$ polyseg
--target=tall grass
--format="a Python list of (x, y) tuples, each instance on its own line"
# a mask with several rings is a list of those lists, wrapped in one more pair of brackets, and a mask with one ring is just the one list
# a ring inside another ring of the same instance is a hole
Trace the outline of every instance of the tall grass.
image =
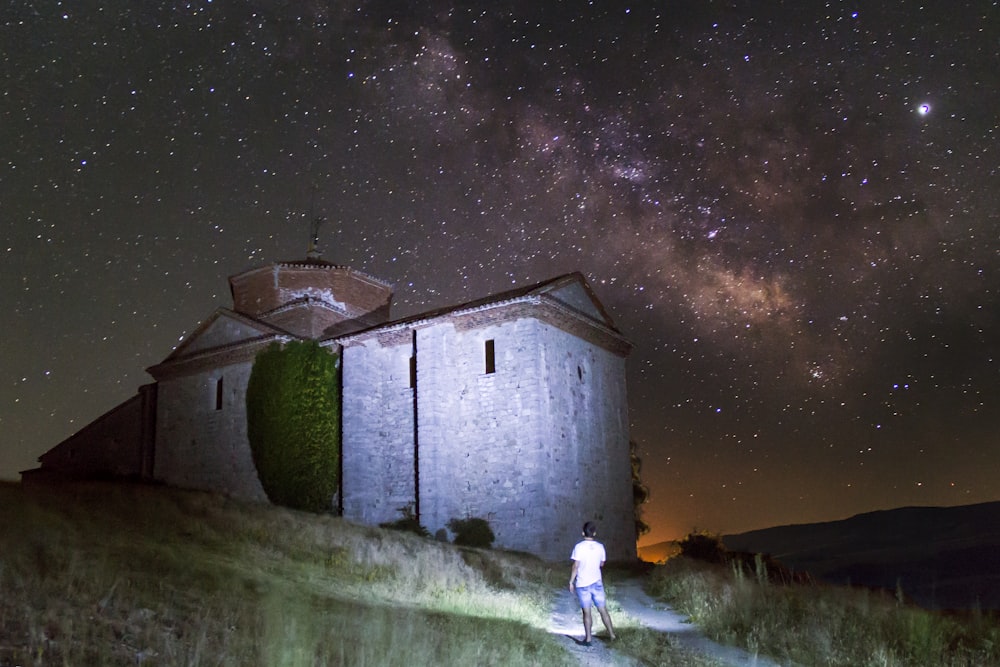
[[(310, 514), (270, 506), (241, 504), (217, 495), (135, 485), (90, 483), (47, 489), (0, 483), (0, 666), (189, 665), (284, 667), (342, 665), (566, 665), (575, 661), (548, 631), (551, 597), (566, 584), (567, 564), (547, 564), (528, 555), (460, 548), (408, 533), (354, 525), (335, 517)], [(648, 574), (610, 570), (610, 599), (615, 605), (615, 579), (626, 576), (646, 576), (649, 590), (688, 615), (712, 638), (799, 665), (892, 667), (908, 665), (977, 666), (1000, 665), (1000, 627), (996, 618), (978, 613), (959, 618), (910, 607), (892, 594), (826, 586), (776, 584), (766, 562), (713, 565), (676, 557)], [(646, 664), (689, 667), (718, 664), (712, 658), (682, 652), (667, 635), (644, 628), (613, 606), (619, 638), (613, 649)]]
[(776, 583), (767, 571), (766, 563), (758, 558), (754, 564), (732, 560), (728, 564), (708, 563), (685, 557), (676, 557), (657, 567), (647, 581), (650, 592), (691, 617), (711, 638), (794, 664), (836, 667), (901, 667), (905, 666), (982, 667), (1000, 664), (1000, 622), (994, 617), (975, 612), (961, 617), (929, 611), (909, 605), (892, 593), (814, 584)]
[(32, 491), (15, 484), (0, 485), (0, 665), (254, 665), (269, 666), (463, 664), (477, 665), (568, 664), (565, 652), (547, 633), (550, 587), (548, 566), (528, 556), (460, 549), (411, 535), (355, 526), (335, 517), (312, 515), (269, 506), (243, 505), (215, 495), (140, 486), (95, 483)]

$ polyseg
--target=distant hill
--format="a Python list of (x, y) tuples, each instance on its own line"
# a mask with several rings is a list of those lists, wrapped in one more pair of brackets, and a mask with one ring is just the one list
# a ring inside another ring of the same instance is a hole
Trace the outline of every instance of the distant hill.
[(815, 578), (832, 584), (853, 584), (894, 590), (898, 587), (917, 604), (932, 609), (1000, 609), (1000, 501), (959, 507), (910, 507), (862, 514), (838, 521), (777, 527), (722, 537), (728, 550), (766, 553), (793, 569), (809, 572)]

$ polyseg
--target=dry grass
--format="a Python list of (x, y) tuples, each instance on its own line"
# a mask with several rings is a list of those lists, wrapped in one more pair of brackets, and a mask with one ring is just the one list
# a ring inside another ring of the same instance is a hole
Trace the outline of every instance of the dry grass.
[[(459, 548), (407, 533), (353, 525), (336, 517), (314, 515), (270, 506), (241, 504), (216, 495), (145, 486), (90, 483), (44, 490), (0, 483), (0, 666), (190, 665), (283, 667), (341, 665), (571, 665), (569, 655), (548, 631), (551, 596), (565, 585), (566, 564), (548, 564), (527, 555)], [(1000, 665), (1000, 626), (995, 617), (979, 614), (956, 618), (909, 607), (890, 595), (845, 588), (775, 584), (759, 572), (674, 558), (647, 575), (650, 590), (693, 618), (712, 638), (795, 664), (833, 666)], [(641, 627), (614, 607), (620, 637), (614, 652), (631, 655), (644, 665), (712, 665), (712, 659), (682, 654), (667, 636)], [(611, 601), (615, 578), (639, 573), (611, 571)]]
[(749, 572), (739, 566), (713, 565), (678, 556), (657, 567), (649, 579), (649, 591), (688, 615), (714, 639), (795, 664), (836, 667), (902, 667), (906, 666), (983, 667), (1000, 664), (1000, 624), (996, 617), (973, 613), (963, 617), (950, 616), (907, 605), (891, 594), (863, 589), (806, 584), (783, 585), (772, 583), (765, 572)]
[(95, 483), (32, 491), (13, 484), (0, 485), (0, 665), (283, 665), (566, 664), (565, 653), (544, 630), (548, 620), (549, 566), (533, 558), (504, 553), (464, 550), (411, 535), (356, 526), (334, 517), (312, 515), (269, 506), (243, 505), (218, 496), (152, 487)]

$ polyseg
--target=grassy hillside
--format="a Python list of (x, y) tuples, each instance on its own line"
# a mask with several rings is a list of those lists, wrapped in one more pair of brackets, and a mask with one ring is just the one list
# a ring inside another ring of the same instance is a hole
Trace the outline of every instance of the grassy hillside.
[[(90, 483), (47, 489), (0, 483), (0, 667), (47, 665), (190, 665), (282, 667), (344, 665), (578, 665), (566, 647), (574, 643), (548, 632), (553, 594), (564, 589), (569, 571), (565, 563), (548, 564), (528, 555), (461, 548), (402, 532), (356, 526), (335, 517), (235, 502), (217, 495), (135, 485)], [(682, 555), (646, 572), (610, 568), (610, 600), (619, 638), (612, 651), (617, 658), (628, 654), (640, 664), (697, 667), (720, 664), (710, 657), (690, 655), (664, 634), (642, 628), (616, 605), (614, 582), (626, 576), (643, 576), (649, 590), (691, 616), (711, 637), (798, 664), (837, 666), (1000, 665), (1000, 623), (986, 614), (954, 618), (910, 607), (892, 596), (808, 583), (787, 585), (774, 582), (767, 560), (710, 565)]]
[[(567, 665), (580, 663), (567, 649), (574, 642), (549, 633), (553, 596), (567, 585), (568, 563), (547, 563), (528, 555), (457, 547), (405, 532), (354, 525), (341, 519), (264, 505), (239, 503), (218, 495), (151, 486), (92, 482), (49, 488), (0, 483), (0, 667), (39, 665), (79, 666), (100, 665), (278, 667), (464, 665)], [(707, 667), (719, 664), (681, 649), (662, 634), (642, 627), (612, 602), (618, 634), (614, 654), (669, 667)], [(618, 570), (611, 577), (633, 576), (632, 570)]]
[(927, 610), (908, 603), (902, 594), (859, 587), (825, 585), (795, 574), (780, 563), (760, 554), (728, 551), (719, 538), (702, 533), (690, 535), (678, 544), (682, 555), (656, 567), (646, 581), (647, 590), (682, 611), (718, 642), (737, 645), (776, 658), (783, 664), (835, 667), (974, 667), (1000, 666), (1000, 623), (997, 616), (977, 610), (962, 614), (948, 614)]
[(56, 489), (29, 489), (13, 484), (0, 485), (0, 665), (283, 665), (566, 664), (566, 653), (547, 633), (550, 567), (531, 557), (460, 549), (403, 533), (353, 526), (340, 519), (263, 506), (241, 505), (218, 496), (151, 487), (94, 483)]
[(924, 607), (940, 609), (1000, 609), (1000, 506), (1000, 501), (957, 507), (909, 507), (862, 514), (841, 521), (778, 527), (724, 537), (725, 544), (732, 550), (769, 553), (786, 565), (807, 572), (829, 583), (856, 584), (902, 591)]

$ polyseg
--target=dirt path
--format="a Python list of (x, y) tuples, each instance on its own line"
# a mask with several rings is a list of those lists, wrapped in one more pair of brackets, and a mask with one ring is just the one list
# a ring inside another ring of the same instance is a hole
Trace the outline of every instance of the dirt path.
[[(630, 617), (645, 626), (669, 634), (671, 639), (686, 651), (711, 659), (722, 667), (781, 667), (780, 663), (761, 656), (755, 656), (742, 649), (721, 645), (705, 637), (694, 624), (686, 622), (686, 618), (666, 605), (655, 601), (644, 592), (639, 581), (630, 579), (611, 584), (610, 596), (612, 605), (617, 605)], [(605, 640), (605, 632), (599, 618), (595, 613), (594, 628), (595, 639), (590, 647), (582, 646), (583, 628), (578, 603), (569, 589), (564, 589), (555, 596), (549, 632), (557, 635), (571, 653), (586, 667), (609, 665), (639, 665), (640, 663), (615, 651), (612, 644)]]
[(641, 663), (610, 649), (599, 616), (595, 613), (594, 639), (590, 647), (583, 646), (582, 641), (584, 633), (580, 609), (576, 597), (566, 587), (555, 595), (549, 631), (556, 636), (566, 648), (578, 661), (583, 667), (595, 667), (607, 665), (637, 666)]

